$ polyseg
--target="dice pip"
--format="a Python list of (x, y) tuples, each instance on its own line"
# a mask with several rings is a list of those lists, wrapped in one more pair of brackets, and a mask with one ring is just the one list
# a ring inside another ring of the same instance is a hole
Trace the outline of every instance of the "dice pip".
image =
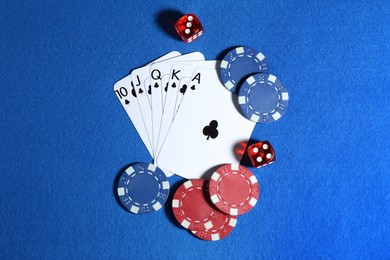
[(252, 145), (247, 148), (247, 153), (251, 162), (254, 167), (259, 168), (268, 164), (269, 164), (273, 163), (276, 159), (275, 153), (274, 150), (269, 141), (262, 141)]
[(199, 20), (195, 15), (191, 14), (187, 14), (183, 16), (175, 23), (175, 28), (177, 32), (184, 42), (189, 43), (196, 39), (203, 34), (203, 29), (202, 25)]

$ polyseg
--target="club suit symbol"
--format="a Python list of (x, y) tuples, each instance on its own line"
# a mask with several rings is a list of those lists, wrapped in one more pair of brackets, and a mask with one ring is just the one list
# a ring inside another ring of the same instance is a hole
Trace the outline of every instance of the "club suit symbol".
[(217, 129), (218, 126), (218, 122), (215, 120), (211, 120), (213, 121), (210, 121), (209, 125), (204, 127), (203, 130), (203, 135), (207, 136), (207, 140), (209, 140), (210, 136), (213, 140), (214, 139), (218, 136), (219, 133)]
[(184, 85), (180, 88), (180, 93), (183, 94), (185, 93), (187, 89), (187, 85), (186, 84), (182, 84)]

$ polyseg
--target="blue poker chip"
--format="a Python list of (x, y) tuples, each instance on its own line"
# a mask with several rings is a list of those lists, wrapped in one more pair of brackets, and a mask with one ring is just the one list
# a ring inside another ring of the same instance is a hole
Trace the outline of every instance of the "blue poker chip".
[(227, 89), (234, 93), (238, 92), (243, 80), (250, 75), (261, 72), (264, 73), (268, 72), (268, 65), (267, 61), (265, 57), (262, 53), (258, 51), (248, 47), (242, 46), (243, 47), (238, 47), (228, 52), (221, 62), (219, 71), (221, 80)]
[(123, 172), (118, 183), (117, 189), (117, 193), (124, 207), (134, 214), (147, 214), (159, 210), (163, 206), (167, 199), (169, 194), (170, 186), (166, 176), (163, 171), (153, 164), (143, 163), (138, 163), (131, 166)]
[(247, 77), (246, 81), (242, 85), (238, 97), (238, 102), (244, 116), (252, 121), (260, 123), (269, 123), (278, 120), (285, 112), (287, 108), (289, 96), (285, 85), (275, 76), (271, 74), (260, 73)]

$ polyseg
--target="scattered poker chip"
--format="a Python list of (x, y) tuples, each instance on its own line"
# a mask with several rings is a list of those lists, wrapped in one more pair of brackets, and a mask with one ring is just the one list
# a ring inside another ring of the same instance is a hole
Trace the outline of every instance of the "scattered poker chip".
[(224, 238), (230, 234), (236, 225), (237, 221), (237, 216), (229, 216), (220, 228), (213, 229), (209, 230), (199, 231), (195, 231), (191, 230), (192, 233), (197, 237), (203, 240), (214, 241), (220, 240)]
[(235, 216), (243, 214), (251, 210), (256, 205), (260, 191), (257, 179), (249, 169), (243, 166), (236, 164), (225, 164), (219, 168), (212, 174), (209, 185), (210, 198), (213, 203), (218, 209), (227, 214), (233, 215)]
[(167, 199), (169, 194), (170, 186), (166, 176), (163, 171), (153, 164), (143, 163), (139, 163), (131, 166), (123, 172), (118, 183), (117, 189), (117, 193), (124, 207), (134, 214), (147, 214), (159, 210), (163, 206)]
[(227, 53), (221, 62), (219, 72), (221, 80), (226, 88), (232, 92), (237, 93), (240, 87), (239, 85), (246, 77), (255, 73), (264, 73), (268, 72), (268, 65), (267, 61), (265, 57), (262, 53), (258, 51), (248, 47), (242, 46), (234, 49)]
[(209, 197), (207, 183), (204, 179), (193, 179), (187, 181), (180, 186), (174, 195), (172, 202), (172, 208), (174, 215), (177, 220), (184, 228), (195, 231), (201, 231), (221, 227), (225, 220), (229, 218), (225, 213), (221, 212), (213, 207)]
[(242, 85), (239, 92), (238, 101), (242, 112), (244, 116), (252, 121), (260, 123), (267, 123), (275, 121), (282, 117), (287, 108), (289, 97), (286, 87), (277, 77), (271, 74), (258, 73), (247, 78), (246, 80)]

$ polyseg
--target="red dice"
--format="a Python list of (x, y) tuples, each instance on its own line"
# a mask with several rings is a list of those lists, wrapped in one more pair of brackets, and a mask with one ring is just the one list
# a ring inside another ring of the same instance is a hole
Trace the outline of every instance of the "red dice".
[(191, 14), (187, 14), (183, 16), (175, 23), (175, 28), (177, 32), (184, 42), (189, 43), (196, 39), (203, 34), (203, 28), (199, 20), (195, 15)]
[(252, 145), (247, 148), (247, 153), (253, 166), (257, 168), (273, 163), (276, 159), (274, 150), (269, 141), (262, 141)]

